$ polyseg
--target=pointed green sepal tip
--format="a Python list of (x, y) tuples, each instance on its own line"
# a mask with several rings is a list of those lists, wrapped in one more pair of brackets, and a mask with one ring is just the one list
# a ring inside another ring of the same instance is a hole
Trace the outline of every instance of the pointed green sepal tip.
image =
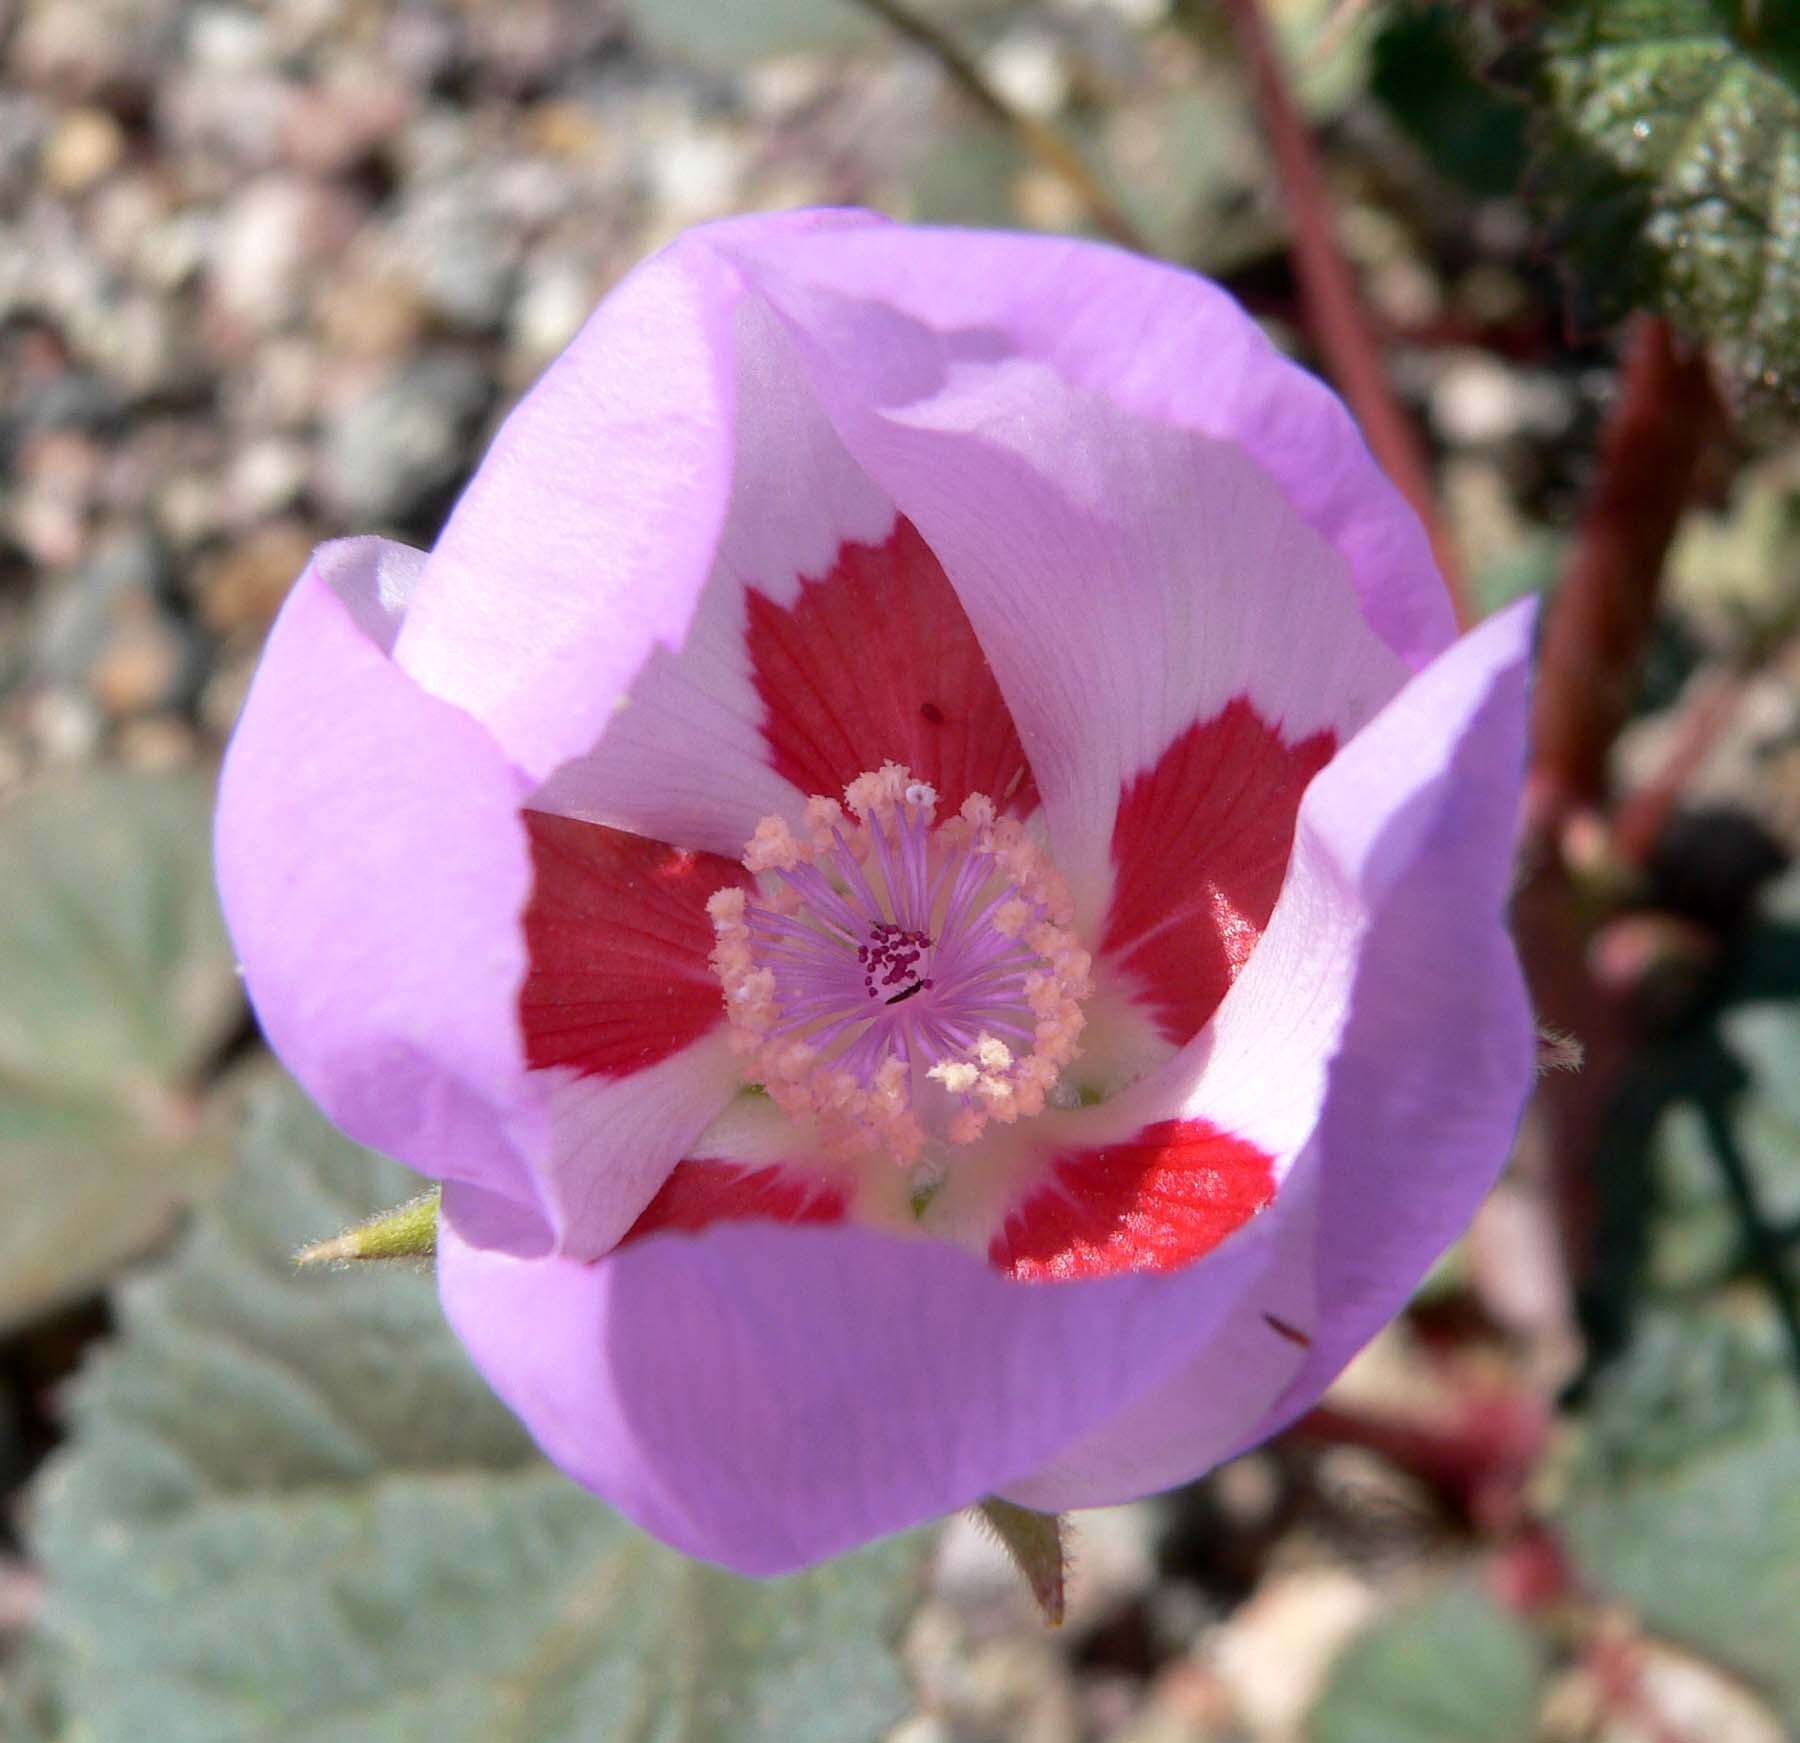
[(1068, 1547), (1066, 1520), (1062, 1515), (1040, 1513), (991, 1496), (972, 1510), (1000, 1541), (1026, 1581), (1048, 1626), (1057, 1626), (1064, 1620)]
[(431, 1258), (435, 1253), (440, 1189), (435, 1189), (351, 1228), (336, 1237), (309, 1245), (296, 1253), (296, 1264), (303, 1266), (352, 1261)]

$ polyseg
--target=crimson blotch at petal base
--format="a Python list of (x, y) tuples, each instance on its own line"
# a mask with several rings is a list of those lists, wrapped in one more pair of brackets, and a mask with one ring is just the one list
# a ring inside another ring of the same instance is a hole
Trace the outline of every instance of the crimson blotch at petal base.
[(1277, 353), (1223, 291), (1190, 275), (1074, 240), (915, 229), (856, 212), (750, 217), (692, 232), (626, 278), (508, 420), (429, 555), (362, 538), (321, 548), (276, 623), (225, 763), (218, 821), (219, 880), (252, 998), (274, 1049), (344, 1130), (444, 1183), (439, 1275), (445, 1310), (483, 1372), (557, 1463), (661, 1538), (750, 1574), (778, 1573), (994, 1494), (1046, 1511), (1119, 1501), (1188, 1479), (1293, 1420), (1391, 1314), (1470, 1215), (1504, 1160), (1533, 1069), (1533, 1030), (1505, 917), (1525, 728), (1529, 607), (1507, 611), (1459, 641), (1421, 530), (1328, 390)]

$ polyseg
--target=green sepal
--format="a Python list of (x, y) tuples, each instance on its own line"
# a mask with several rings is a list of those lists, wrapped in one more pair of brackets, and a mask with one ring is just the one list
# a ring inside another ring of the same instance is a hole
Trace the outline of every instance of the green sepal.
[(420, 1196), (353, 1227), (335, 1237), (309, 1245), (296, 1253), (296, 1264), (301, 1266), (352, 1261), (407, 1259), (428, 1259), (435, 1255), (441, 1188), (434, 1188)]
[(1068, 1556), (1066, 1516), (1037, 1512), (991, 1496), (972, 1510), (1002, 1544), (1027, 1583), (1047, 1624), (1053, 1627), (1064, 1621)]

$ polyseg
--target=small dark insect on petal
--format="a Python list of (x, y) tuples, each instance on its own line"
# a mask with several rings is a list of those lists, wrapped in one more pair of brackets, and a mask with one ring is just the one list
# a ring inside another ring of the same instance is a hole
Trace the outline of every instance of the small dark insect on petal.
[(943, 724), (946, 718), (943, 711), (939, 705), (927, 699), (920, 704), (920, 714), (928, 722), (935, 725)]

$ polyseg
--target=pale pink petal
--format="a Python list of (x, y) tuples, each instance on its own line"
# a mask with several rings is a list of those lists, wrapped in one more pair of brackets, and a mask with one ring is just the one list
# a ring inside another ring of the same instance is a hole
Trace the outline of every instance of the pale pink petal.
[(224, 909), (255, 1009), (274, 1050), (345, 1131), (433, 1176), (471, 1181), (528, 1206), (537, 1203), (531, 1161), (545, 1143), (544, 1112), (529, 1088), (514, 1002), (525, 964), (518, 923), (531, 873), (518, 808), (527, 783), (478, 724), (417, 688), (386, 656), (416, 573), (416, 554), (371, 538), (323, 546), (287, 601), (273, 631), (224, 762), (217, 825), (217, 863)]
[(1452, 625), (1416, 519), (1381, 477), (1336, 400), (1272, 350), (1231, 300), (1204, 282), (1085, 244), (874, 229), (772, 248), (735, 235), (721, 241), (788, 323), (816, 391), (851, 453), (913, 522), (946, 567), (998, 677), (1044, 802), (1058, 864), (1076, 886), (1085, 931), (1102, 930), (1112, 878), (1111, 848), (1121, 796), (1186, 734), (1241, 704), (1290, 747), (1324, 733), (1343, 743), (1396, 691), (1408, 667), (1444, 645)]
[[(1294, 866), (1264, 945), (1222, 1006), (1216, 1028), (1132, 1098), (1214, 1119), (1271, 1147), (1282, 1183), (1273, 1205), (1257, 1219), (1275, 1244), (1275, 1258), (1183, 1372), (1008, 1494), (1027, 1505), (1052, 1508), (1116, 1501), (1182, 1480), (1260, 1439), (1307, 1408), (1361, 1345), (1387, 1321), (1466, 1223), (1503, 1163), (1533, 1072), (1532, 1024), (1505, 918), (1523, 756), (1530, 607), (1495, 618), (1434, 663), (1317, 779), (1303, 806)], [(1124, 1117), (1116, 1107), (1086, 1117), (1097, 1127)]]
[(860, 772), (900, 760), (959, 803), (969, 790), (1011, 789), (1016, 808), (1034, 802), (1023, 755), (991, 669), (934, 555), (850, 457), (812, 396), (790, 342), (767, 310), (752, 302), (739, 307), (733, 328), (736, 420), (730, 502), (713, 569), (680, 648), (658, 650), (595, 745), (559, 767), (532, 800), (540, 808), (735, 854), (767, 814), (795, 816), (808, 793), (838, 796)]
[(631, 1226), (695, 1138), (740, 1087), (724, 1034), (703, 902), (742, 869), (642, 842), (596, 854), (568, 845), (606, 832), (541, 817), (531, 827), (563, 848), (534, 862), (522, 802), (530, 784), (473, 719), (420, 689), (387, 655), (419, 586), (419, 555), (373, 539), (324, 546), (279, 617), (225, 760), (218, 817), (218, 869), (225, 910), (256, 1012), (275, 1051), (347, 1133), (457, 1187), (450, 1196), (470, 1237), (513, 1249), (602, 1254)]
[(781, 1227), (765, 1222), (717, 1224), (698, 1237), (666, 1233), (631, 1243), (598, 1265), (517, 1258), (467, 1247), (449, 1226), (440, 1244), (439, 1283), (447, 1314), (482, 1371), (557, 1463), (665, 1541), (747, 1574), (777, 1574), (974, 1501), (1017, 1479), (1156, 1384), (1217, 1321), (1263, 1261), (1252, 1226), (1201, 1265), (1171, 1277), (1129, 1277), (1055, 1287), (1014, 1284), (955, 1248), (840, 1228)]
[[(540, 782), (535, 807), (717, 852), (736, 852), (764, 814), (796, 811), (804, 796), (779, 771), (768, 741), (767, 683), (754, 658), (751, 598), (789, 614), (805, 581), (821, 582), (896, 536), (894, 504), (848, 455), (807, 389), (779, 323), (751, 298), (717, 244), (742, 224), (697, 231), (638, 269), (614, 291), (561, 359), (507, 421), (434, 551), (397, 656), (426, 688), (463, 706)], [(742, 222), (766, 234), (843, 230), (879, 222), (867, 214), (793, 214)], [(921, 653), (930, 653), (933, 624), (921, 622)]]

